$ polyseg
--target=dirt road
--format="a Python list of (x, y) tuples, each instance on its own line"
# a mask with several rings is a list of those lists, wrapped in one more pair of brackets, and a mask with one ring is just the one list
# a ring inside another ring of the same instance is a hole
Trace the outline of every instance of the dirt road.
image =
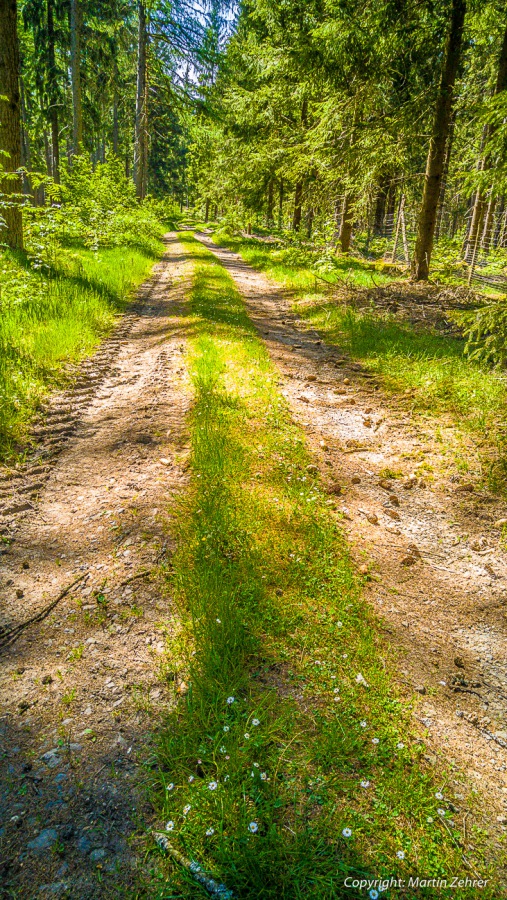
[(448, 462), (434, 433), (435, 424), (414, 419), (405, 399), (388, 398), (370, 375), (338, 349), (330, 346), (292, 312), (288, 297), (234, 253), (216, 247), (206, 234), (198, 236), (232, 275), (280, 373), (280, 386), (296, 420), (303, 426), (314, 449), (330, 493), (330, 505), (340, 513), (357, 562), (371, 578), (365, 585), (366, 596), (383, 617), (386, 644), (391, 644), (398, 655), (399, 688), (415, 705), (414, 713), (431, 749), (431, 760), (440, 754), (446, 763), (453, 761), (488, 800), (484, 819), (499, 836), (507, 823), (507, 623), (505, 619), (507, 558), (496, 521), (507, 517), (506, 504), (455, 475), (448, 476)]
[[(30, 464), (2, 475), (0, 501), (0, 526), (10, 545), (2, 557), (0, 657), (1, 687), (1, 879), (6, 895), (26, 898), (64, 895), (77, 898), (132, 897), (143, 878), (135, 843), (138, 821), (145, 827), (151, 812), (139, 783), (142, 773), (136, 762), (145, 755), (150, 732), (166, 700), (159, 673), (165, 628), (171, 625), (171, 602), (162, 583), (150, 573), (171, 556), (171, 535), (167, 515), (173, 499), (185, 484), (185, 415), (190, 401), (183, 361), (186, 328), (184, 294), (188, 266), (174, 236), (167, 235), (165, 255), (115, 333), (83, 367), (74, 390), (54, 396), (37, 429), (37, 442)], [(81, 578), (42, 621), (15, 633), (20, 625), (42, 611), (77, 579)]]

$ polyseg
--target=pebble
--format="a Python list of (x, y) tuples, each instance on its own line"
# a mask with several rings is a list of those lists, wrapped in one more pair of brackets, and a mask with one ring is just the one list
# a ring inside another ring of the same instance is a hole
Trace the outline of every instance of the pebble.
[(97, 848), (90, 853), (90, 860), (95, 863), (99, 862), (106, 856), (106, 852), (104, 848)]
[(416, 692), (422, 695), (425, 695), (426, 693), (426, 688), (422, 685), (416, 685), (414, 689)]
[(50, 849), (57, 840), (58, 836), (56, 829), (52, 828), (47, 828), (42, 831), (31, 841), (27, 845), (28, 849), (34, 852), (42, 852)]
[(386, 515), (387, 515), (392, 519), (398, 521), (400, 520), (400, 515), (397, 511), (393, 509), (387, 508), (385, 511)]
[(401, 565), (404, 566), (411, 566), (415, 564), (416, 562), (416, 558), (411, 554), (406, 555), (401, 561)]
[(353, 484), (357, 484), (361, 483), (361, 479), (358, 475), (354, 475), (353, 477), (352, 475), (351, 482)]
[(366, 517), (369, 522), (374, 525), (378, 525), (378, 518), (376, 514), (374, 513), (368, 513), (367, 512)]
[(454, 664), (459, 668), (465, 668), (465, 664), (463, 658), (460, 656), (456, 656), (454, 659)]

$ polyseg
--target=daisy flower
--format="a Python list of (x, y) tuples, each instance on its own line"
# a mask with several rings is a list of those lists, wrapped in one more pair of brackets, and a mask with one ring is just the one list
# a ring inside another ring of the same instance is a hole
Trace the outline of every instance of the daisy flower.
[(226, 748), (223, 746), (222, 745), (219, 749), (219, 752), (224, 754), (225, 752), (226, 754)]
[(260, 724), (260, 720), (259, 720), (256, 718), (255, 717), (252, 721), (252, 725), (254, 726), (258, 726)]
[(253, 822), (250, 822), (248, 828), (251, 833), (256, 833), (258, 830), (258, 825), (255, 821), (251, 821)]
[(366, 728), (367, 726), (367, 725), (366, 721), (362, 721), (360, 724), (360, 725), (362, 728)]
[(171, 820), (167, 822), (165, 827), (167, 831), (172, 831), (174, 828), (174, 822)]
[(432, 818), (434, 817), (428, 816), (426, 821), (430, 824), (433, 823), (434, 819)]
[(235, 702), (235, 700), (234, 696), (229, 696), (227, 699), (227, 704), (230, 705)]
[(436, 794), (435, 792), (435, 798), (438, 800), (443, 800), (443, 795), (441, 792), (437, 792)]
[(183, 815), (186, 816), (191, 809), (191, 805), (187, 804), (183, 809)]
[(346, 838), (347, 838), (351, 837), (352, 833), (352, 831), (349, 827), (345, 827), (342, 831), (342, 835)]
[(369, 893), (370, 900), (378, 900), (379, 894), (377, 890), (375, 889), (371, 889)]
[(267, 779), (267, 773), (263, 772), (261, 773), (260, 774), (260, 778), (262, 781), (266, 781)]
[(231, 728), (227, 725), (225, 725), (224, 727), (223, 725), (223, 730), (225, 733), (229, 731), (230, 729)]
[(216, 622), (219, 624), (221, 624), (221, 620), (220, 618), (216, 618)]
[(360, 782), (361, 787), (365, 789), (369, 787), (371, 782), (368, 780), (364, 780)]
[(438, 808), (437, 811), (438, 815), (443, 816), (445, 816), (446, 812), (443, 808)]
[(166, 791), (172, 791), (174, 788), (174, 783), (170, 783), (166, 788)]
[(212, 836), (215, 832), (214, 828), (210, 827), (205, 831), (206, 836)]
[(247, 741), (250, 737), (249, 733), (245, 733), (244, 736)]
[(402, 742), (398, 742), (397, 746), (397, 750), (398, 749), (400, 750), (404, 748), (404, 743)]
[(188, 779), (188, 782), (191, 783), (195, 780), (194, 776), (192, 775), (190, 775)]
[(401, 850), (398, 850), (396, 856), (397, 854), (398, 859), (403, 860), (405, 857), (405, 852)]
[(379, 744), (379, 739), (377, 738), (373, 738), (372, 741), (372, 743), (376, 745)]
[(218, 785), (216, 781), (213, 781), (208, 784), (208, 789), (211, 791), (217, 790), (216, 789)]

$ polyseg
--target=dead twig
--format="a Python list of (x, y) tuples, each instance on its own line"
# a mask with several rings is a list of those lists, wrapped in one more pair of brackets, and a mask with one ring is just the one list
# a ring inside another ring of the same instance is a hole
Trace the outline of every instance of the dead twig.
[(120, 587), (126, 586), (128, 584), (140, 578), (149, 576), (154, 570), (144, 570), (132, 576), (125, 580), (120, 583)]
[(70, 591), (76, 584), (88, 577), (88, 573), (84, 573), (77, 578), (63, 590), (60, 593), (52, 602), (41, 611), (29, 619), (14, 628), (10, 629), (5, 639), (0, 642), (0, 648), (4, 648), (14, 642), (21, 633), (23, 631), (31, 625), (35, 624), (42, 621)]

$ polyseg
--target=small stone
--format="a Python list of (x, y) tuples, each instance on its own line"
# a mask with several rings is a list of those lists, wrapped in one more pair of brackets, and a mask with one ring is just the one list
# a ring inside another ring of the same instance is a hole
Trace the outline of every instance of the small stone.
[(399, 501), (398, 497), (394, 494), (390, 494), (388, 499), (394, 506), (399, 507)]
[(367, 565), (363, 564), (364, 565), (359, 566), (359, 573), (364, 576), (368, 575), (369, 573), (369, 569)]
[(398, 521), (400, 520), (400, 516), (398, 512), (397, 511), (393, 509), (387, 508), (385, 511), (386, 515), (387, 515), (392, 519)]
[(507, 825), (507, 816), (503, 815), (499, 815), (498, 817), (497, 815), (497, 822), (498, 822), (503, 825)]
[(36, 853), (43, 852), (50, 849), (57, 840), (59, 836), (55, 828), (47, 828), (42, 831), (31, 841), (27, 845), (28, 849)]
[(414, 689), (416, 692), (422, 695), (424, 695), (426, 694), (426, 690), (425, 686), (421, 685), (417, 685)]
[(347, 377), (343, 379), (343, 382), (345, 385), (349, 385), (350, 383), (350, 379)]
[(84, 834), (77, 842), (77, 849), (82, 853), (87, 853), (92, 849), (92, 844), (89, 838)]
[(306, 467), (307, 472), (311, 474), (315, 474), (318, 472), (318, 468), (315, 464), (311, 464)]
[(21, 589), (17, 589), (16, 592), (16, 596), (19, 600), (20, 599), (24, 597), (24, 591)]
[(24, 669), (26, 668), (21, 666), (16, 669), (16, 674), (19, 675), (23, 675), (26, 670)]
[(372, 421), (370, 417), (365, 417), (363, 420), (363, 426), (366, 427), (372, 427)]
[(409, 545), (408, 543), (407, 549), (410, 553), (413, 556), (418, 559), (421, 557), (420, 551), (419, 551), (418, 547), (414, 543), (410, 543)]
[(53, 681), (52, 676), (48, 674), (42, 677), (41, 682), (44, 685), (48, 685), (52, 683)]
[(309, 382), (315, 382), (317, 381), (317, 377), (314, 375), (308, 375), (306, 380)]
[(374, 525), (378, 525), (378, 518), (376, 514), (372, 512), (366, 514), (366, 517), (369, 522)]
[(162, 465), (167, 466), (171, 464), (171, 461), (167, 458), (160, 458), (159, 461)]
[(352, 475), (351, 482), (353, 484), (357, 484), (361, 483), (361, 479), (358, 475), (354, 475), (353, 477)]
[(328, 491), (330, 494), (339, 495), (342, 493), (342, 489), (340, 484), (336, 483), (329, 486)]
[(23, 569), (25, 570), (29, 569), (30, 565), (28, 561), (23, 561), (22, 566)]
[(401, 561), (401, 565), (406, 567), (414, 565), (416, 561), (415, 557), (411, 554), (406, 555)]
[(388, 491), (392, 491), (392, 487), (391, 482), (385, 479), (381, 479), (379, 482), (379, 486)]
[(104, 848), (97, 848), (90, 853), (90, 860), (95, 863), (100, 862), (106, 856), (106, 852)]
[(456, 656), (454, 659), (454, 663), (456, 667), (461, 668), (465, 668), (465, 664), (463, 658), (460, 656)]

